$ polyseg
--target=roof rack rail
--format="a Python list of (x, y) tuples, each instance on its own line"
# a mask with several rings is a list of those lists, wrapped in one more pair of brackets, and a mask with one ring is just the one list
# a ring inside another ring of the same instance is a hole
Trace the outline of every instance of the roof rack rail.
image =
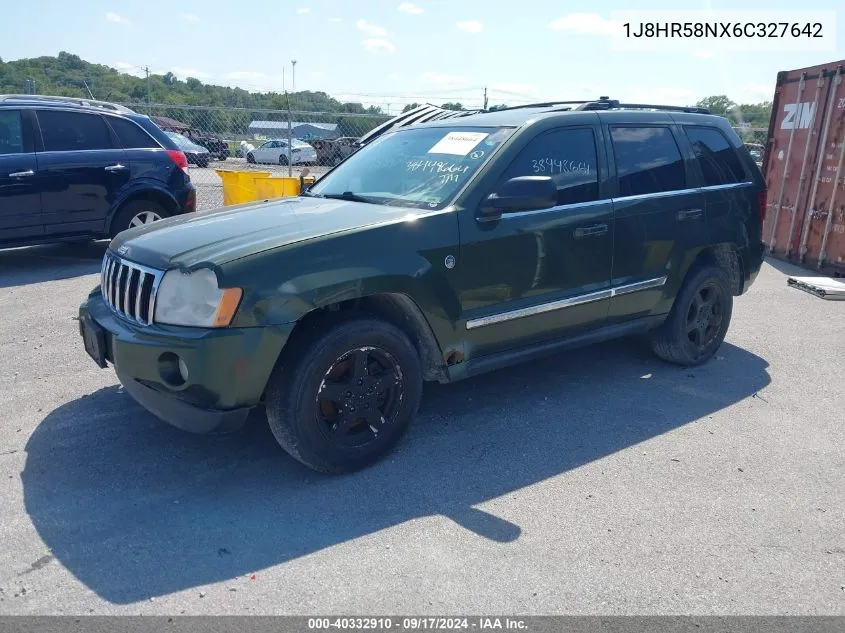
[(652, 110), (678, 112), (705, 114), (711, 114), (710, 110), (706, 108), (694, 106), (678, 106), (655, 104), (642, 104), (622, 103), (617, 100), (612, 100), (606, 97), (602, 97), (598, 100), (583, 103), (575, 109), (588, 111), (618, 109), (627, 110)]
[(578, 105), (588, 103), (587, 101), (551, 101), (547, 102), (543, 102), (524, 104), (506, 107), (495, 110), (481, 110), (485, 113), (505, 111), (530, 108), (541, 108), (565, 105)]
[(9, 102), (22, 101), (52, 103), (65, 103), (93, 107), (97, 107), (123, 113), (135, 113), (135, 111), (116, 103), (101, 101), (79, 97), (71, 97), (44, 95), (12, 94), (4, 94), (0, 96), (0, 102)]

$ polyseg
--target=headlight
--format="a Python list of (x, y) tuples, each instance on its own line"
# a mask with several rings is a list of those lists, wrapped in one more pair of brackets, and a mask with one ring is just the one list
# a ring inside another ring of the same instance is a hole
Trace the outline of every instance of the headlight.
[(229, 325), (239, 304), (243, 291), (239, 288), (219, 289), (215, 272), (208, 269), (199, 269), (191, 272), (185, 272), (178, 270), (171, 270), (164, 274), (157, 293), (155, 309), (155, 322), (162, 324), (202, 327), (225, 327)]

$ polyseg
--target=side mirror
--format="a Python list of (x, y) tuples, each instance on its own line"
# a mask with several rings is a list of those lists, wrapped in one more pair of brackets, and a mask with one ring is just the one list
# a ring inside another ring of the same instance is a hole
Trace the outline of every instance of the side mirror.
[(552, 178), (548, 176), (521, 176), (508, 180), (486, 198), (481, 209), (484, 216), (498, 216), (504, 213), (534, 210), (552, 207), (557, 204), (557, 188)]

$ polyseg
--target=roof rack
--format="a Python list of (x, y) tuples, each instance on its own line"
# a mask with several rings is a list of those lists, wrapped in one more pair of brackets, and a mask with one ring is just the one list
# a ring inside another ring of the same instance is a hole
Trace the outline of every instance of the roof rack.
[(123, 113), (135, 114), (135, 111), (121, 105), (114, 103), (77, 97), (72, 97), (41, 95), (15, 94), (0, 95), (0, 102), (14, 102), (18, 101), (29, 102), (60, 103), (65, 103), (84, 106), (97, 107)]
[(650, 110), (706, 114), (711, 114), (710, 110), (706, 108), (694, 106), (679, 106), (652, 104), (643, 104), (621, 103), (617, 100), (612, 100), (607, 97), (600, 97), (600, 99), (595, 101), (585, 102), (576, 108), (578, 110), (588, 110), (588, 111), (617, 109), (628, 110)]
[(568, 101), (555, 101), (525, 104), (498, 109), (497, 111), (502, 111), (531, 108), (552, 108), (556, 110), (568, 110), (591, 111), (616, 109), (631, 110), (650, 110), (682, 112), (704, 114), (710, 114), (710, 109), (692, 106), (681, 106), (621, 103), (617, 100), (612, 100), (605, 96), (601, 96), (598, 100)]

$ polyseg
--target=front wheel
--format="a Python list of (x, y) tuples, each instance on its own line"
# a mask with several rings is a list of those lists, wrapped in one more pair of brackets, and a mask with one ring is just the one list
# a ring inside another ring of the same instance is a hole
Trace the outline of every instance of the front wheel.
[(254, 155), (251, 153), (247, 153), (246, 158), (247, 162), (251, 164), (255, 164), (256, 162)]
[(288, 165), (288, 160), (286, 155), (283, 154), (279, 156), (279, 165), (286, 166)]
[(721, 345), (726, 335), (732, 314), (733, 298), (729, 276), (720, 266), (706, 265), (692, 272), (682, 288), (665, 323), (652, 333), (651, 342), (654, 353), (663, 360), (684, 366), (700, 365), (709, 360)]
[(304, 338), (285, 354), (270, 380), (266, 400), (269, 425), (279, 444), (296, 459), (316, 471), (337, 474), (355, 471), (373, 463), (388, 452), (401, 438), (418, 409), (422, 391), (422, 369), (416, 349), (404, 332), (385, 322), (368, 317), (342, 321)]

